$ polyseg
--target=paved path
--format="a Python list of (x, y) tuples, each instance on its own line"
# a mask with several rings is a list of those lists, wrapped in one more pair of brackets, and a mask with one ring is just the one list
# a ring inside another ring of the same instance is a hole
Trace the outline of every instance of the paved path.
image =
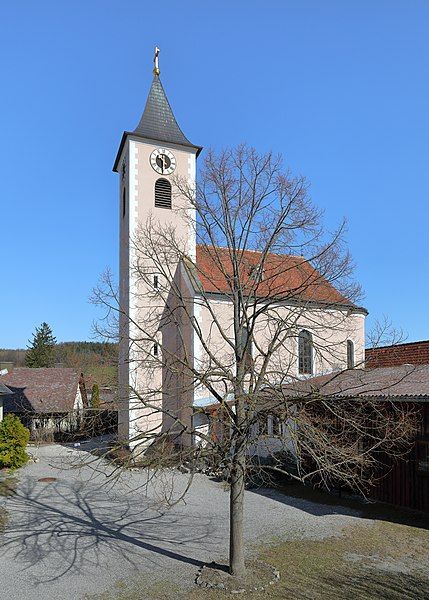
[[(127, 471), (113, 481), (107, 477), (113, 469), (104, 462), (97, 460), (88, 466), (91, 455), (83, 450), (51, 445), (32, 450), (40, 462), (29, 464), (18, 472), (19, 483), (16, 495), (2, 501), (9, 513), (10, 521), (1, 540), (0, 557), (0, 596), (12, 600), (34, 599), (39, 595), (45, 600), (77, 600), (88, 594), (100, 593), (112, 587), (116, 581), (141, 573), (149, 573), (154, 580), (172, 576), (179, 583), (192, 581), (201, 562), (226, 559), (228, 546), (228, 496), (223, 485), (200, 475), (196, 476), (184, 501), (170, 508), (160, 499), (171, 493), (176, 497), (188, 482), (186, 475), (175, 474), (172, 488), (172, 474), (152, 481), (146, 488), (146, 474), (140, 471)], [(327, 506), (285, 496), (269, 490), (246, 491), (246, 539), (249, 547), (269, 541), (278, 536), (319, 538), (340, 532), (343, 526), (360, 520), (358, 513), (341, 507)], [(50, 476), (58, 479), (52, 483), (45, 483), (38, 480)]]

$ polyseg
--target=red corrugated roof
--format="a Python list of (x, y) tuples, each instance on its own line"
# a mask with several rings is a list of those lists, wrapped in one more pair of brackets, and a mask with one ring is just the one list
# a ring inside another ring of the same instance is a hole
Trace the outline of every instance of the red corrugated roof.
[[(257, 286), (256, 296), (261, 297), (275, 297), (281, 299), (292, 299), (355, 306), (337, 290), (310, 265), (303, 257), (269, 253), (265, 259), (263, 276)], [(204, 291), (210, 293), (230, 293), (233, 275), (233, 264), (228, 248), (197, 245), (196, 255), (197, 273)], [(241, 280), (250, 289), (254, 282), (252, 271), (257, 276), (256, 270), (261, 260), (261, 252), (246, 250), (240, 253)]]
[[(398, 401), (429, 402), (429, 365), (401, 365), (401, 366), (370, 369), (351, 369), (294, 381), (283, 385), (281, 395), (274, 394), (275, 390), (267, 389), (262, 391), (256, 407), (260, 410), (267, 410), (273, 407), (280, 408), (284, 400), (289, 399), (293, 402), (299, 399), (315, 398), (372, 399)], [(193, 408), (197, 411), (211, 412), (218, 409), (221, 405), (218, 401), (210, 405)], [(226, 402), (230, 406), (234, 404), (232, 400)]]
[(284, 394), (291, 396), (297, 396), (315, 393), (320, 393), (328, 396), (351, 397), (367, 397), (393, 399), (404, 398), (429, 399), (429, 365), (404, 365), (371, 369), (354, 369), (318, 376), (303, 380), (299, 380), (283, 386)]

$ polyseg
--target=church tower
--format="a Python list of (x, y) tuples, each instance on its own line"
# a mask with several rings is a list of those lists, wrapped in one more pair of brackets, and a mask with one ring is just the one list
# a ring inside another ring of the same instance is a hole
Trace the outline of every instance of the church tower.
[(172, 178), (176, 175), (187, 179), (189, 185), (194, 186), (196, 175), (196, 159), (201, 150), (187, 139), (177, 123), (160, 80), (160, 71), (158, 61), (159, 49), (155, 48), (153, 79), (142, 117), (134, 131), (124, 131), (113, 169), (119, 176), (120, 287), (119, 394), (119, 437), (132, 448), (139, 433), (161, 427), (162, 414), (142, 408), (131, 390), (144, 393), (148, 384), (135, 359), (134, 349), (136, 336), (133, 332), (133, 323), (138, 322), (139, 316), (135, 298), (144, 295), (145, 291), (135, 274), (133, 241), (139, 228), (151, 219), (163, 226), (173, 226), (182, 238), (189, 240), (188, 253), (195, 259), (195, 232), (182, 216), (183, 200), (172, 193)]

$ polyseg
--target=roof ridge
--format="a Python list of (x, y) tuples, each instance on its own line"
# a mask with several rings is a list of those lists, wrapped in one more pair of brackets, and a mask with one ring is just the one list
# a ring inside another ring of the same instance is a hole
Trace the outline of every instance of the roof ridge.
[(397, 344), (393, 344), (382, 346), (377, 346), (369, 348), (366, 348), (366, 350), (378, 350), (398, 347), (405, 346), (420, 344), (424, 344), (429, 343), (429, 340), (421, 340), (419, 341), (408, 342), (404, 342)]
[[(305, 261), (310, 264), (309, 260), (302, 255), (292, 254), (285, 254), (287, 253), (282, 254), (273, 252), (268, 252), (268, 255), (283, 257), (296, 258), (301, 258)], [(197, 248), (207, 248), (211, 247), (223, 250), (228, 250), (231, 248), (228, 246), (219, 246), (212, 244), (196, 244)], [(243, 252), (250, 252), (262, 254), (262, 251), (258, 250), (248, 249), (247, 248), (238, 251)]]
[(50, 370), (48, 371), (61, 370), (69, 370), (75, 372), (79, 372), (79, 369), (77, 369), (73, 367), (38, 367), (18, 366), (14, 366), (13, 371), (9, 371), (11, 372), (16, 371), (22, 369), (22, 370), (41, 371)]

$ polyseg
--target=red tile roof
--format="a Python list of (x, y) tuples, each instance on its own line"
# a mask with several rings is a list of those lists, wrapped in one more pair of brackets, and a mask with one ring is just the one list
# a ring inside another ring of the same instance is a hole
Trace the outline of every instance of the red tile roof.
[[(263, 276), (257, 286), (256, 295), (262, 297), (329, 303), (355, 306), (347, 299), (324, 278), (302, 257), (298, 256), (274, 254), (270, 253), (266, 257)], [(233, 273), (233, 266), (228, 248), (197, 245), (196, 258), (197, 273), (203, 289), (206, 293), (219, 293), (224, 294), (230, 292)], [(252, 276), (259, 264), (261, 259), (261, 252), (246, 250), (242, 252), (241, 265), (243, 272), (241, 276), (244, 283), (250, 291), (255, 282)]]
[(10, 373), (0, 376), (0, 380), (13, 392), (13, 396), (4, 396), (4, 406), (5, 412), (22, 412), (55, 413), (68, 412), (73, 409), (79, 383), (80, 374), (72, 368), (15, 368)]
[(395, 365), (410, 364), (418, 365), (425, 364), (429, 364), (429, 340), (421, 341), (401, 344), (367, 349), (365, 351), (365, 360), (368, 367), (397, 366)]

